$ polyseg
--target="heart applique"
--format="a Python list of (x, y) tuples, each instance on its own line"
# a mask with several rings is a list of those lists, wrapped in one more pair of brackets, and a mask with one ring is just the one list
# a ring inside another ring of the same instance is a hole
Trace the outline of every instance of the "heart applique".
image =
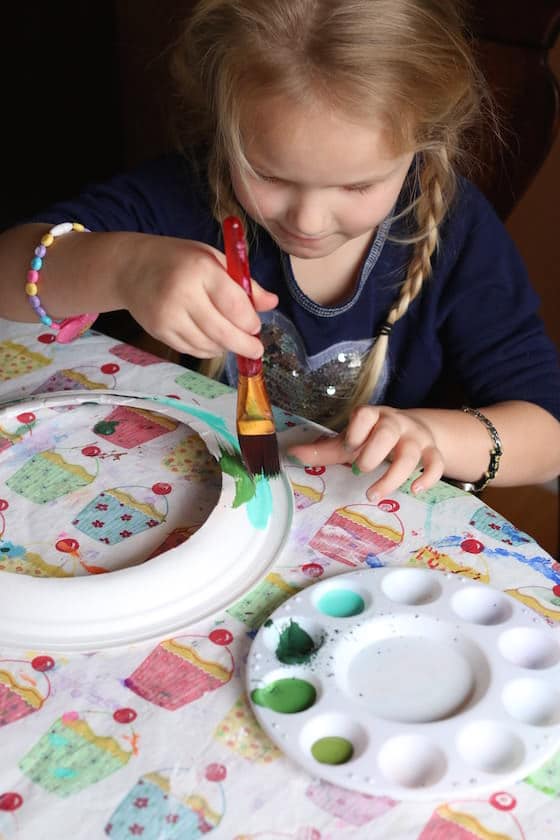
[[(262, 325), (261, 336), (265, 349), (263, 360), (268, 393), (272, 403), (285, 410), (322, 424), (329, 425), (329, 420), (339, 413), (350, 399), (361, 371), (362, 364), (372, 344), (372, 340), (348, 341), (338, 343), (313, 356), (308, 356), (300, 335), (291, 321), (279, 312), (261, 313)], [(387, 378), (385, 370), (371, 402), (377, 402), (385, 389)], [(235, 360), (229, 357), (227, 367), (227, 375), (233, 383), (236, 379)]]

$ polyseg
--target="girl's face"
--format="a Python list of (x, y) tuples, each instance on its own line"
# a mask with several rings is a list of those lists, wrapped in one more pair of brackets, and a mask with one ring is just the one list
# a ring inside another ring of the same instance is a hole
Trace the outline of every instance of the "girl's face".
[(231, 176), (236, 197), (249, 216), (267, 229), (281, 248), (292, 256), (311, 259), (328, 256), (348, 241), (370, 234), (393, 208), (413, 158), (413, 153), (398, 155), (392, 152), (381, 127), (350, 122), (343, 114), (319, 103), (309, 107), (282, 98), (260, 103), (246, 119), (242, 129), (245, 154), (255, 173), (241, 173), (232, 168)]

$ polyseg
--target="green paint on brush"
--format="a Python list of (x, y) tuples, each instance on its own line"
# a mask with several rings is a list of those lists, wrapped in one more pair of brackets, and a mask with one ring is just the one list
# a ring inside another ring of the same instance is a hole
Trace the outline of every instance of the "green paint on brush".
[(323, 764), (337, 765), (346, 763), (353, 756), (353, 745), (346, 738), (335, 736), (318, 739), (311, 747), (311, 752), (314, 758), (319, 762)]
[(309, 708), (314, 704), (316, 697), (316, 690), (312, 685), (304, 680), (293, 678), (287, 678), (274, 681), (262, 689), (255, 689), (251, 694), (251, 698), (255, 704), (262, 706), (283, 714), (291, 714), (303, 711)]
[(285, 664), (302, 664), (308, 662), (311, 657), (318, 651), (322, 644), (322, 638), (316, 646), (312, 637), (294, 621), (291, 619), (287, 626), (282, 630), (276, 650), (276, 655), (279, 660)]

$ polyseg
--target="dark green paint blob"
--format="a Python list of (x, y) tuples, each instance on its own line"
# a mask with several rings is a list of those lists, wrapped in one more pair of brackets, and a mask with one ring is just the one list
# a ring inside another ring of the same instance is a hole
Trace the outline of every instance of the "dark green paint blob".
[(100, 421), (93, 427), (93, 431), (98, 434), (108, 436), (114, 434), (115, 430), (118, 425), (118, 421)]
[(318, 603), (318, 607), (321, 612), (332, 617), (350, 617), (360, 614), (365, 609), (365, 605), (361, 596), (357, 593), (349, 589), (334, 589), (325, 593), (320, 599)]
[(337, 736), (332, 736), (319, 739), (311, 746), (311, 752), (314, 758), (319, 762), (323, 764), (337, 765), (347, 763), (353, 755), (353, 745), (347, 739)]
[(309, 708), (314, 704), (316, 697), (316, 690), (311, 684), (303, 680), (295, 678), (288, 678), (274, 681), (261, 689), (255, 689), (251, 694), (251, 698), (256, 704), (284, 714), (291, 714), (303, 711)]
[(276, 655), (279, 660), (285, 664), (301, 664), (309, 661), (312, 655), (316, 653), (322, 645), (322, 638), (317, 645), (309, 634), (294, 621), (290, 620), (289, 624), (281, 631), (278, 645), (276, 649)]
[(234, 453), (224, 450), (220, 450), (220, 457), (219, 461), (222, 471), (231, 476), (235, 482), (235, 495), (233, 503), (234, 508), (238, 507), (242, 504), (246, 503), (255, 495), (256, 489), (256, 485), (254, 479), (250, 476), (244, 463), (239, 453)]

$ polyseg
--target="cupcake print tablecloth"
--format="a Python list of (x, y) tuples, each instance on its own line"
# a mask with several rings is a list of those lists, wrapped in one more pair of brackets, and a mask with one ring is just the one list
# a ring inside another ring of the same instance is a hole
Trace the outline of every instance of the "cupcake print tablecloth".
[[(255, 722), (244, 688), (244, 667), (252, 639), (267, 617), (284, 601), (316, 581), (364, 567), (409, 566), (456, 574), (503, 590), (555, 627), (560, 621), (560, 566), (533, 541), (476, 498), (442, 484), (416, 499), (406, 486), (372, 506), (364, 495), (369, 482), (346, 467), (309, 468), (285, 462), (294, 497), (295, 516), (288, 540), (273, 569), (254, 587), (220, 614), (163, 640), (78, 654), (0, 646), (0, 836), (4, 840), (126, 840), (191, 840), (208, 835), (217, 840), (345, 840), (540, 840), (557, 835), (560, 822), (560, 753), (519, 783), (476, 796), (462, 790), (447, 801), (416, 802), (349, 790), (311, 776), (287, 759)], [(220, 493), (221, 472), (195, 431), (160, 414), (123, 406), (91, 405), (88, 423), (73, 423), (70, 409), (46, 425), (24, 407), (15, 420), (0, 424), (0, 576), (14, 574), (63, 577), (100, 574), (145, 561), (190, 538), (203, 524)], [(173, 397), (232, 419), (236, 397), (230, 388), (91, 330), (72, 345), (58, 345), (42, 327), (0, 321), (0, 402), (56, 391), (110, 389)], [(278, 410), (276, 419), (280, 442), (313, 439), (318, 427)]]

